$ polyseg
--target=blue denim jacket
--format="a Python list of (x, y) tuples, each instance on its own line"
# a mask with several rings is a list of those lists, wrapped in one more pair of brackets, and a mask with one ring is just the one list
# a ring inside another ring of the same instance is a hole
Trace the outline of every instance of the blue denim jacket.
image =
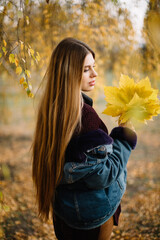
[(56, 195), (53, 207), (55, 213), (71, 227), (79, 229), (91, 229), (99, 226), (106, 222), (115, 212), (119, 205), (126, 188), (126, 182), (127, 172), (126, 167), (132, 148), (132, 146), (125, 140), (114, 139), (114, 143), (110, 144), (99, 145), (84, 152), (86, 158), (82, 161), (70, 161), (65, 163), (63, 177), (61, 183), (56, 191)]

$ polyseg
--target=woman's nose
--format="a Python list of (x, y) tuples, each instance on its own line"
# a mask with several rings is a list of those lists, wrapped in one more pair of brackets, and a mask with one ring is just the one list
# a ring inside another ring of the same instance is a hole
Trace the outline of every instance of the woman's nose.
[(97, 77), (98, 76), (97, 72), (93, 69), (92, 70), (91, 77)]

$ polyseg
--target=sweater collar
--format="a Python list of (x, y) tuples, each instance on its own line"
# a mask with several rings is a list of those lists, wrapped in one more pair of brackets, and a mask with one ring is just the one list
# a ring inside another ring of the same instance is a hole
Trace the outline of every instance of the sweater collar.
[(85, 94), (82, 92), (82, 96), (85, 103), (91, 106), (93, 105), (93, 100)]

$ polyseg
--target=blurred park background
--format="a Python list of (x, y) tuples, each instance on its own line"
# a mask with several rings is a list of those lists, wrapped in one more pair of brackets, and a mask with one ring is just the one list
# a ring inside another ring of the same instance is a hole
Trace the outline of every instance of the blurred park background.
[[(160, 0), (154, 0), (64, 0), (0, 0), (0, 179), (0, 239), (45, 239), (55, 239), (51, 219), (47, 225), (38, 220), (31, 177), (31, 154), (30, 149), (34, 132), (37, 106), (45, 83), (43, 79), (52, 51), (59, 41), (66, 37), (74, 37), (83, 41), (93, 48), (96, 54), (96, 69), (98, 77), (95, 89), (90, 95), (94, 100), (94, 107), (107, 126), (109, 131), (117, 125), (116, 119), (102, 114), (106, 104), (104, 90), (104, 85), (117, 86), (121, 74), (129, 75), (137, 81), (148, 76), (154, 88), (160, 89)], [(137, 127), (138, 143), (137, 147), (134, 151), (128, 164), (128, 187), (122, 202), (122, 211), (119, 228), (114, 228), (112, 239), (150, 239), (160, 239), (160, 140), (160, 120), (159, 116), (146, 124)]]

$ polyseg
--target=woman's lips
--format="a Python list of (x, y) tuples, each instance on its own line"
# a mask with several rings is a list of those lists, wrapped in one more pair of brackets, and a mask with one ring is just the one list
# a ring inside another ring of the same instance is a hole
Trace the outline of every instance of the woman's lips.
[(94, 86), (95, 84), (95, 80), (94, 80), (90, 82), (89, 83), (90, 86)]

